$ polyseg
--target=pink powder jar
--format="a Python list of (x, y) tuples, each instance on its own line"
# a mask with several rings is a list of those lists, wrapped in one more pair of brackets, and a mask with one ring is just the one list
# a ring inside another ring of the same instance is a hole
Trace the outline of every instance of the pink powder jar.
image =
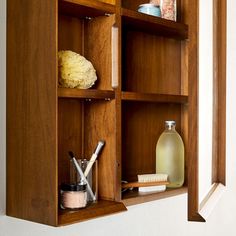
[(87, 203), (87, 197), (86, 184), (81, 183), (77, 184), (69, 184), (65, 183), (61, 185), (60, 193), (61, 195), (61, 204), (60, 204), (62, 209), (69, 209), (74, 210), (86, 207)]

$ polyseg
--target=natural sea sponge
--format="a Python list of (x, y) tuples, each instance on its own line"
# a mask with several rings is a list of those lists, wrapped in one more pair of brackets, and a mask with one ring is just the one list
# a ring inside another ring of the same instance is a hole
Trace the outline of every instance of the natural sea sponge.
[(59, 77), (59, 86), (61, 87), (72, 88), (87, 89), (93, 86), (96, 80), (97, 80), (96, 71), (93, 66), (92, 63), (82, 56), (81, 55), (69, 50), (64, 50), (66, 51), (59, 51), (58, 54)]

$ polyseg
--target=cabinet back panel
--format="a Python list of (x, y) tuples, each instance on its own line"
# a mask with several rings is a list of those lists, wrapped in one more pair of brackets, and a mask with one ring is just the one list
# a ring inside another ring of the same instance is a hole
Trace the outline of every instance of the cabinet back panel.
[(142, 0), (122, 0), (122, 5), (123, 7), (128, 9), (137, 10), (139, 5), (143, 4), (148, 3), (148, 1)]
[(127, 31), (123, 41), (123, 61), (122, 84), (123, 90), (128, 91), (152, 93), (177, 94), (175, 95), (181, 94), (181, 42), (177, 40), (164, 38), (141, 32)]
[(181, 105), (171, 104), (138, 103), (130, 102), (125, 102), (121, 105), (123, 106), (122, 111), (122, 172), (122, 180), (131, 181), (137, 181), (137, 174), (142, 174), (155, 173), (156, 169), (156, 159), (155, 155), (156, 145), (158, 139), (160, 135), (164, 130), (164, 124), (165, 120), (175, 120), (177, 125), (176, 127), (179, 132), (181, 125)]
[(111, 89), (111, 71), (112, 63), (111, 48), (112, 44), (111, 41), (111, 37), (112, 27), (115, 21), (114, 15), (108, 17), (106, 16), (96, 17), (91, 20), (87, 20), (69, 16), (60, 14), (59, 16), (58, 35), (58, 46), (59, 50), (71, 50), (78, 53), (82, 55), (93, 64), (94, 68), (95, 68), (98, 79), (95, 83), (95, 86), (92, 88), (103, 89)]
[(83, 34), (83, 28), (84, 30), (83, 23), (84, 21), (81, 19), (60, 14), (59, 13), (58, 24), (58, 50), (71, 50), (82, 55), (83, 55), (83, 39), (84, 41)]
[(73, 99), (59, 99), (58, 108), (58, 183), (59, 185), (64, 182), (70, 182), (70, 162), (69, 160), (68, 151), (73, 151), (78, 158), (82, 158), (83, 144), (82, 140), (83, 134), (83, 105), (81, 100)]

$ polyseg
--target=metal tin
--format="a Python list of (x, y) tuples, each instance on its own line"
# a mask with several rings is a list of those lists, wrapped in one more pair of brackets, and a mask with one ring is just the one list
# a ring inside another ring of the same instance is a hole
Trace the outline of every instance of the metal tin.
[(154, 16), (161, 17), (161, 13), (160, 6), (152, 4), (141, 4), (140, 6), (139, 4), (138, 12), (139, 12), (150, 15)]

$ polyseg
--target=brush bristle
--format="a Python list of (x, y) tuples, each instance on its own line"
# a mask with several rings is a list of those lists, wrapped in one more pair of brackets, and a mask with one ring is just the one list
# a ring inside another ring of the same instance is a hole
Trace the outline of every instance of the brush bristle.
[(167, 181), (168, 177), (168, 175), (166, 174), (146, 174), (142, 175), (138, 175), (138, 182), (144, 183), (147, 182), (158, 182)]
[(71, 159), (72, 158), (74, 157), (74, 153), (71, 151), (68, 152)]

